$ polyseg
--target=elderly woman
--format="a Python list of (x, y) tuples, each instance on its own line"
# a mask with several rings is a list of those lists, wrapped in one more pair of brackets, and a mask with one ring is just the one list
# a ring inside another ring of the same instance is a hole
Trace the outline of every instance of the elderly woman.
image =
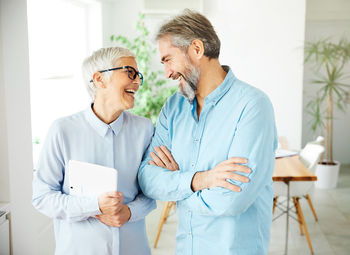
[[(117, 47), (100, 49), (84, 61), (83, 66), (84, 78), (89, 92), (94, 102), (84, 111), (56, 120), (49, 130), (38, 164), (37, 170), (33, 182), (33, 205), (42, 213), (53, 218), (56, 243), (56, 254), (93, 255), (139, 255), (150, 254), (145, 228), (145, 216), (156, 207), (155, 201), (144, 196), (140, 191), (137, 181), (137, 172), (144, 153), (149, 144), (153, 134), (153, 124), (147, 119), (136, 116), (126, 111), (134, 106), (135, 94), (143, 81), (143, 76), (138, 70), (134, 55), (129, 50)], [(87, 197), (73, 196), (69, 194), (69, 181), (67, 177), (69, 160), (77, 160), (118, 169), (118, 191), (104, 193), (97, 197)]]

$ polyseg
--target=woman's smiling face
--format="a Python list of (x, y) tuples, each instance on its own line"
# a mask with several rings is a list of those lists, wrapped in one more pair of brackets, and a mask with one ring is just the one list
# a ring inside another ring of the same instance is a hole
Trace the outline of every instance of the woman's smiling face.
[[(129, 78), (127, 69), (122, 69), (118, 70), (114, 70), (112, 74), (109, 81), (106, 82), (106, 87), (104, 91), (105, 96), (110, 100), (107, 101), (112, 101), (118, 104), (120, 110), (127, 110), (133, 108), (134, 104), (134, 96), (138, 89), (141, 84), (141, 81), (138, 75), (135, 76), (137, 77), (133, 80)], [(137, 64), (134, 57), (124, 57), (119, 59), (114, 67), (118, 67), (129, 66), (133, 67), (138, 72)]]

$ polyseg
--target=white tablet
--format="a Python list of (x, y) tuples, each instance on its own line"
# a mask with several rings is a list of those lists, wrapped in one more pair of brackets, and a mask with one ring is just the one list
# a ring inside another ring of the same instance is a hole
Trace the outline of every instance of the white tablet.
[(68, 174), (70, 189), (70, 195), (83, 196), (97, 196), (104, 192), (117, 191), (117, 185), (118, 175), (116, 169), (103, 166), (75, 160), (70, 160), (68, 163)]

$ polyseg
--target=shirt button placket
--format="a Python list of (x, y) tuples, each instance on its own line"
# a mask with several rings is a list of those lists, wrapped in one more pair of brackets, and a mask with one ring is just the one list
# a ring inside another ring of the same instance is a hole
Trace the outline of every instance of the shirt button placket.
[[(115, 168), (115, 160), (114, 158), (115, 154), (115, 150), (114, 146), (115, 142), (114, 143), (115, 135), (113, 129), (108, 125), (109, 130), (108, 131), (108, 141), (110, 144), (109, 152), (111, 156), (110, 157), (110, 163), (109, 161), (110, 167)], [(113, 235), (112, 236), (113, 250), (118, 251), (120, 246), (120, 240), (119, 236), (120, 232), (119, 233), (119, 228), (112, 228)]]
[(192, 254), (193, 252), (193, 248), (192, 231), (192, 215), (191, 210), (187, 210), (187, 214), (188, 214), (187, 216), (189, 220), (187, 236), (188, 236), (187, 241), (188, 239), (188, 249), (186, 249), (190, 252), (187, 254)]

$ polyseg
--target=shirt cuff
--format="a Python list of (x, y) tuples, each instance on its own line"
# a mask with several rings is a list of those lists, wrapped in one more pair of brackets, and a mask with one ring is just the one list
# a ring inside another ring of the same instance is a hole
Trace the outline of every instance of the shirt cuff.
[(129, 219), (128, 222), (133, 222), (138, 220), (138, 216), (136, 212), (138, 210), (135, 210), (135, 205), (134, 205), (131, 203), (127, 204), (125, 204), (129, 207), (130, 213), (131, 214)]
[(180, 177), (179, 186), (179, 190), (181, 190), (181, 193), (185, 195), (184, 196), (188, 197), (194, 193), (191, 187), (193, 177), (196, 172), (188, 171), (184, 172), (181, 172)]
[(98, 197), (91, 197), (86, 200), (86, 207), (84, 207), (86, 212), (88, 215), (89, 216), (93, 216), (102, 214), (102, 212), (100, 210), (98, 201)]
[(133, 222), (138, 221), (145, 218), (149, 213), (150, 212), (156, 208), (156, 202), (153, 200), (148, 198), (143, 195), (142, 196), (138, 196), (135, 200), (130, 202), (126, 204), (129, 208), (131, 214), (130, 217), (129, 222)]

